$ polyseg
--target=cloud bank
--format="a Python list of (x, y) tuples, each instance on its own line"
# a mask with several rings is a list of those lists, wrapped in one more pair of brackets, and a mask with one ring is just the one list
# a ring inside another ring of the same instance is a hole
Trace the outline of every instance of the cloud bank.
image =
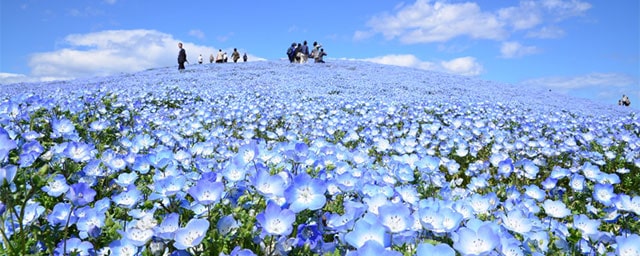
[(400, 66), (416, 68), (425, 70), (429, 70), (449, 73), (470, 76), (475, 76), (481, 74), (484, 70), (483, 66), (477, 62), (475, 58), (471, 57), (463, 57), (447, 60), (435, 62), (423, 61), (411, 54), (406, 54), (402, 55), (389, 55), (365, 59), (362, 60), (376, 63)]
[[(74, 34), (66, 36), (63, 43), (64, 48), (54, 51), (31, 54), (29, 61), (31, 72), (28, 76), (20, 74), (3, 74), (0, 78), (0, 83), (6, 83), (63, 80), (94, 76), (103, 76), (123, 72), (134, 72), (156, 67), (177, 66), (177, 57), (178, 51), (177, 44), (181, 40), (175, 39), (172, 35), (153, 30), (110, 30), (84, 34)], [(209, 55), (217, 52), (218, 48), (193, 44), (188, 42), (183, 42), (190, 63), (197, 64), (197, 58), (200, 53), (208, 60)], [(249, 61), (262, 59), (249, 55)]]
[(565, 33), (553, 24), (568, 18), (582, 15), (591, 8), (591, 4), (577, 0), (564, 1), (560, 0), (547, 0), (537, 1), (523, 0), (516, 6), (512, 6), (492, 11), (486, 11), (481, 9), (478, 4), (470, 2), (460, 3), (451, 3), (444, 1), (418, 0), (413, 4), (399, 7), (395, 13), (386, 13), (372, 17), (367, 23), (369, 30), (354, 32), (354, 39), (361, 40), (379, 34), (383, 35), (387, 40), (396, 40), (408, 44), (440, 42), (445, 42), (458, 37), (468, 37), (474, 39), (482, 39), (502, 41), (507, 39), (514, 31), (529, 31), (528, 37), (550, 38), (561, 36)]

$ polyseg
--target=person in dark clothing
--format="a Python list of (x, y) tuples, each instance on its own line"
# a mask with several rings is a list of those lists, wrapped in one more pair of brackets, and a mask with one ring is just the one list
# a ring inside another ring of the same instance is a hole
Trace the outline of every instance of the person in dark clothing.
[(296, 47), (296, 42), (292, 43), (290, 49), (289, 47), (287, 51), (287, 55), (288, 57), (290, 62), (293, 63), (295, 61)]
[(327, 55), (324, 51), (323, 47), (321, 50), (320, 48), (320, 52), (317, 53), (317, 56), (315, 56), (315, 62), (318, 63), (325, 63), (325, 60), (324, 62), (323, 57)]
[(243, 56), (243, 61), (246, 62), (247, 62), (248, 58), (247, 54), (245, 52)]
[(187, 62), (187, 58), (185, 49), (183, 49), (183, 45), (182, 43), (178, 43), (179, 52), (178, 59), (177, 58), (179, 66), (178, 69), (180, 70), (184, 70), (185, 68), (184, 63)]
[(309, 56), (309, 51), (306, 39), (303, 43), (301, 50), (301, 53), (304, 54), (301, 59), (300, 62), (307, 62), (307, 60)]

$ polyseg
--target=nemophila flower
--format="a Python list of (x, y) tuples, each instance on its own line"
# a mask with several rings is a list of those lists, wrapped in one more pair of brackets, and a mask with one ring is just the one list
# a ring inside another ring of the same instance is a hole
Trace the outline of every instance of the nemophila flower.
[(108, 167), (111, 172), (114, 172), (119, 171), (125, 168), (127, 163), (126, 162), (123, 157), (117, 154), (113, 151), (112, 150), (108, 150), (103, 153), (103, 154), (101, 158), (102, 161), (105, 166)]
[(92, 237), (94, 238), (100, 236), (101, 228), (104, 227), (106, 218), (105, 213), (99, 209), (88, 207), (87, 206), (85, 211), (84, 211), (82, 216), (78, 218), (76, 222), (76, 226), (78, 229), (80, 238), (85, 239), (88, 237)]
[(293, 178), (292, 184), (285, 190), (284, 195), (289, 206), (289, 209), (296, 213), (306, 209), (313, 210), (317, 210), (321, 208), (325, 205), (326, 201), (325, 193), (327, 188), (325, 182), (319, 179), (312, 178), (306, 173), (301, 173)]
[(0, 185), (3, 185), (6, 181), (8, 185), (9, 184), (13, 183), (13, 181), (17, 172), (17, 166), (13, 165), (8, 165), (0, 167)]
[(134, 172), (129, 173), (125, 172), (118, 174), (118, 176), (116, 180), (115, 178), (114, 182), (121, 187), (125, 188), (134, 183), (138, 178), (138, 174)]
[(626, 211), (632, 212), (640, 216), (640, 196), (636, 196), (632, 197), (631, 196), (623, 194), (619, 196), (619, 200), (616, 203), (617, 208), (621, 210)]
[(488, 224), (483, 224), (475, 230), (467, 227), (462, 227), (456, 232), (457, 236), (454, 240), (453, 248), (455, 249), (463, 255), (487, 255), (500, 245), (500, 238), (497, 232)]
[(601, 203), (606, 206), (611, 206), (613, 203), (613, 198), (614, 200), (617, 196), (614, 191), (613, 185), (609, 184), (604, 184), (598, 183), (594, 185), (593, 192), (593, 198), (597, 201)]
[(50, 136), (53, 138), (57, 138), (59, 137), (71, 135), (75, 133), (75, 127), (73, 123), (69, 120), (65, 118), (61, 118), (61, 119), (54, 118), (51, 122), (52, 133)]
[(137, 189), (135, 185), (130, 185), (126, 190), (112, 197), (113, 202), (117, 205), (128, 209), (132, 209), (142, 198), (142, 196), (143, 196), (141, 191)]
[(187, 192), (198, 202), (204, 205), (208, 205), (211, 204), (216, 203), (222, 198), (224, 190), (224, 184), (221, 182), (214, 182), (207, 180), (200, 179), (202, 180), (197, 181), (195, 185), (189, 188)]
[(453, 248), (451, 248), (448, 244), (442, 243), (435, 245), (428, 243), (420, 243), (417, 247), (415, 256), (431, 255), (438, 256), (453, 256), (457, 255)]
[(573, 221), (573, 227), (581, 231), (582, 237), (582, 238), (587, 239), (591, 236), (593, 236), (599, 233), (598, 229), (602, 221), (589, 219), (586, 215), (582, 214), (578, 214), (580, 215), (575, 215)]
[(95, 121), (94, 121), (89, 124), (89, 130), (92, 131), (96, 132), (101, 131), (107, 128), (110, 124), (110, 122), (106, 120), (97, 120)]
[(570, 179), (569, 184), (569, 185), (574, 191), (579, 192), (583, 191), (585, 184), (585, 177), (579, 174), (573, 174)]
[(4, 128), (0, 127), (0, 162), (2, 162), (8, 155), (10, 151), (16, 148), (17, 148), (17, 143), (13, 140), (10, 138), (9, 134)]
[(379, 244), (384, 247), (390, 246), (390, 237), (385, 228), (385, 227), (375, 220), (373, 224), (364, 219), (359, 219), (361, 220), (356, 221), (354, 228), (344, 236), (345, 241), (351, 246), (358, 248), (362, 247), (368, 241), (373, 241)]
[[(256, 256), (256, 254), (251, 251), (252, 250), (241, 248), (243, 247), (237, 246), (230, 252), (231, 253), (227, 256)], [(221, 256), (226, 256), (225, 254), (221, 253)]]
[(496, 207), (498, 203), (498, 199), (496, 194), (494, 192), (485, 195), (477, 194), (473, 194), (469, 199), (469, 204), (472, 208), (475, 213), (478, 214), (489, 214), (489, 211)]
[(85, 183), (77, 183), (70, 186), (69, 190), (65, 194), (65, 198), (69, 200), (75, 206), (82, 206), (89, 203), (93, 201), (96, 194), (96, 191), (91, 188), (90, 186)]
[(378, 216), (380, 223), (386, 227), (391, 233), (396, 233), (404, 231), (409, 229), (413, 224), (413, 217), (410, 210), (407, 206), (402, 203), (388, 203), (378, 207)]
[[(24, 213), (22, 221), (23, 226), (24, 225), (30, 225), (36, 220), (44, 213), (45, 209), (39, 202), (35, 202), (29, 201), (24, 209)], [(21, 211), (21, 207), (16, 207), (16, 212), (20, 212)]]
[(238, 228), (240, 227), (240, 223), (236, 220), (234, 219), (233, 215), (226, 215), (221, 218), (217, 221), (216, 227), (219, 233), (224, 236), (231, 235), (233, 235)]
[(399, 186), (395, 188), (395, 190), (400, 196), (403, 201), (412, 205), (416, 205), (418, 202), (420, 198), (416, 187), (411, 185), (402, 185), (404, 186)]
[(137, 255), (139, 252), (139, 247), (135, 245), (132, 241), (126, 238), (122, 238), (117, 240), (112, 241), (109, 245), (109, 250), (108, 255), (119, 256), (128, 256)]
[(598, 166), (592, 164), (588, 162), (587, 162), (581, 167), (583, 175), (588, 179), (592, 181), (596, 181), (597, 182), (602, 174)]
[(167, 215), (166, 215), (163, 220), (161, 224), (153, 228), (155, 236), (166, 240), (170, 240), (173, 239), (174, 233), (176, 231), (180, 228), (180, 225), (179, 221), (180, 215), (176, 213), (171, 213)]
[(127, 239), (130, 243), (136, 246), (143, 246), (148, 242), (150, 241), (154, 234), (153, 230), (149, 229), (141, 229), (137, 227), (131, 227), (133, 228), (128, 228), (125, 230), (118, 230), (118, 232), (122, 237)]
[(78, 142), (68, 142), (66, 147), (63, 152), (65, 156), (71, 159), (76, 162), (86, 162), (90, 160), (94, 157), (94, 150), (95, 150), (93, 146), (89, 144)]
[(532, 161), (527, 159), (525, 159), (521, 161), (522, 167), (523, 172), (524, 170), (524, 176), (529, 179), (534, 179), (536, 178), (539, 171), (539, 169), (537, 165)]
[(615, 236), (615, 240), (617, 244), (617, 247), (615, 251), (617, 255), (624, 256), (640, 255), (640, 235), (636, 234), (631, 234), (627, 236)]
[(83, 241), (76, 237), (61, 241), (56, 247), (54, 251), (55, 255), (69, 255), (88, 256), (94, 254), (94, 248), (91, 243), (87, 241)]
[(72, 211), (72, 205), (67, 203), (61, 203), (56, 204), (51, 212), (47, 217), (47, 221), (53, 226), (57, 226), (64, 227), (70, 226), (76, 222), (77, 218)]
[(529, 197), (538, 201), (541, 201), (545, 199), (546, 197), (546, 192), (537, 186), (533, 184), (532, 184), (525, 187), (525, 195), (527, 195)]
[(234, 164), (235, 164), (240, 167), (243, 167), (251, 163), (257, 158), (259, 153), (258, 148), (256, 141), (252, 141), (248, 144), (244, 145), (239, 148), (237, 153), (234, 157), (233, 160)]
[(520, 234), (525, 234), (532, 230), (533, 226), (533, 223), (530, 216), (528, 216), (520, 209), (515, 209), (507, 213), (502, 215), (501, 218), (503, 223), (502, 225), (509, 230), (513, 231)]
[(551, 217), (558, 218), (563, 218), (569, 215), (571, 215), (571, 212), (562, 201), (557, 201), (549, 199), (546, 199), (543, 204), (543, 208), (546, 214)]
[(174, 176), (170, 176), (162, 178), (155, 180), (154, 184), (154, 188), (149, 198), (151, 200), (155, 200), (157, 199), (175, 195), (179, 192), (181, 192), (186, 182), (186, 177), (183, 175), (178, 175)]
[(175, 231), (174, 240), (174, 246), (178, 249), (183, 250), (197, 246), (201, 243), (205, 236), (208, 230), (209, 226), (209, 222), (205, 219), (191, 219), (184, 228), (181, 228)]
[(322, 233), (318, 225), (314, 222), (307, 224), (303, 224), (305, 223), (299, 225), (297, 230), (296, 243), (295, 245), (299, 247), (305, 246), (309, 246), (311, 250), (315, 251), (318, 245), (322, 243)]
[(282, 176), (278, 175), (270, 175), (268, 171), (264, 170), (258, 170), (255, 176), (251, 178), (252, 183), (255, 188), (259, 193), (268, 198), (274, 199), (275, 198), (284, 196), (284, 190), (286, 189), (285, 182)]
[(391, 249), (387, 249), (383, 246), (377, 242), (372, 240), (364, 242), (366, 243), (355, 251), (348, 252), (345, 256), (365, 256), (369, 255), (388, 256), (402, 256), (402, 253), (395, 251)]
[(44, 149), (41, 144), (37, 141), (30, 141), (24, 144), (23, 144), (19, 159), (20, 165), (20, 167), (27, 167), (34, 163), (37, 158), (44, 152)]
[(223, 169), (222, 174), (224, 178), (228, 181), (232, 183), (238, 182), (244, 180), (247, 172), (247, 167), (245, 166), (239, 165), (233, 162), (231, 162)]
[(281, 235), (288, 235), (292, 232), (293, 228), (293, 223), (296, 217), (294, 212), (289, 209), (283, 209), (275, 203), (270, 201), (267, 205), (265, 210), (257, 215), (256, 219), (262, 228), (262, 235), (274, 235), (276, 236)]

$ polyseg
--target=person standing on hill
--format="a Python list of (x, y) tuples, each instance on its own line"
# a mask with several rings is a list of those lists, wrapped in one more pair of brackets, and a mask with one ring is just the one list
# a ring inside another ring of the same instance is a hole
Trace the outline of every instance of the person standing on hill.
[(223, 53), (221, 49), (219, 49), (219, 51), (216, 57), (216, 63), (222, 63), (224, 62), (224, 58)]
[(623, 95), (621, 99), (618, 101), (618, 105), (625, 106), (630, 106), (630, 102), (629, 98), (625, 95)]
[(187, 57), (185, 49), (183, 49), (183, 45), (180, 41), (178, 44), (179, 51), (178, 60), (179, 67), (178, 68), (180, 71), (185, 69), (184, 63), (187, 62)]
[(292, 63), (295, 61), (296, 44), (295, 42), (290, 45), (292, 46), (288, 48), (286, 53), (287, 53), (288, 58), (291, 64)]
[(201, 53), (198, 58), (198, 63), (201, 64), (203, 63), (203, 57)]
[(236, 62), (237, 64), (237, 62), (240, 57), (240, 55), (238, 51), (237, 52), (237, 48), (234, 48), (234, 50), (232, 54), (232, 58), (235, 64)]
[(322, 47), (315, 57), (315, 63), (325, 63), (325, 60), (324, 62), (323, 57), (327, 55), (324, 51), (324, 50)]
[(247, 54), (245, 52), (243, 56), (243, 61), (246, 62), (247, 62), (248, 58)]

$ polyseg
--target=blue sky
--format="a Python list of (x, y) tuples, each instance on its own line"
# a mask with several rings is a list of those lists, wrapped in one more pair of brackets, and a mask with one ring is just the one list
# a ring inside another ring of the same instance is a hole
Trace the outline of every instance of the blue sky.
[(177, 66), (177, 42), (184, 42), (190, 63), (196, 63), (199, 53), (206, 57), (220, 49), (229, 53), (235, 48), (249, 55), (249, 61), (284, 59), (286, 49), (292, 42), (319, 41), (328, 54), (327, 58), (355, 59), (452, 73), (526, 86), (538, 86), (569, 95), (615, 104), (622, 94), (629, 94), (634, 108), (640, 107), (640, 1), (539, 0), (503, 1), (375, 1), (365, 0), (304, 2), (294, 1), (197, 1), (69, 0), (61, 1), (13, 0), (1, 2), (0, 59), (0, 83), (69, 79), (143, 70), (156, 67)]

